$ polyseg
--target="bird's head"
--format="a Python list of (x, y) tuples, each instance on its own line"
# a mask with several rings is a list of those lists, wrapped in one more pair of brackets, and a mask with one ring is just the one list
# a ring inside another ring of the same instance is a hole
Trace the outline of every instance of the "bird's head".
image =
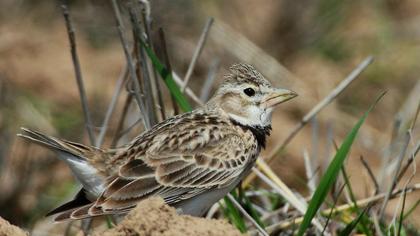
[(233, 120), (243, 125), (265, 127), (271, 125), (271, 118), (272, 112), (275, 106), (281, 103), (291, 99), (297, 96), (295, 92), (285, 89), (273, 87), (269, 81), (251, 65), (245, 64), (235, 64), (230, 67), (230, 73), (225, 75), (225, 79), (210, 102), (214, 104), (215, 103)]

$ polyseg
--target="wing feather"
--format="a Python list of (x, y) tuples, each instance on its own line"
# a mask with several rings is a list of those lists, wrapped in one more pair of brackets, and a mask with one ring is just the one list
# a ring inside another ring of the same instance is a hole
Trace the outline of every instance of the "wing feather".
[[(134, 149), (136, 144), (141, 143), (148, 150), (143, 150), (141, 154), (135, 155), (120, 168), (114, 178), (109, 180), (109, 184), (103, 194), (90, 209), (90, 213), (99, 214), (113, 212), (121, 212), (133, 207), (139, 201), (153, 195), (158, 195), (164, 198), (168, 204), (177, 204), (184, 200), (192, 198), (212, 188), (221, 188), (233, 183), (249, 164), (248, 151), (253, 147), (248, 147), (245, 140), (250, 137), (241, 137), (237, 131), (228, 126), (220, 128), (217, 118), (212, 118), (211, 125), (200, 127), (191, 122), (183, 121), (174, 121), (177, 125), (158, 126), (159, 129), (165, 129), (165, 132), (152, 130), (150, 135), (141, 135), (142, 141), (134, 141), (130, 147)], [(143, 139), (150, 139), (149, 144)]]
[(131, 161), (120, 167), (119, 172), (119, 176), (127, 178), (140, 178), (145, 175), (152, 175), (154, 174), (154, 170), (147, 165), (146, 163), (139, 159), (135, 159)]

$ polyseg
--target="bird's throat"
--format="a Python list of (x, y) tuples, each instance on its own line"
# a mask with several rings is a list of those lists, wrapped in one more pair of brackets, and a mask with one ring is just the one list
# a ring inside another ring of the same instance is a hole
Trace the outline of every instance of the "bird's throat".
[(253, 135), (257, 141), (259, 146), (263, 148), (267, 147), (266, 146), (266, 138), (269, 136), (272, 129), (271, 125), (265, 126), (264, 127), (260, 126), (255, 126), (245, 125), (233, 119), (230, 119), (232, 123), (233, 124), (240, 127), (245, 131), (251, 131)]

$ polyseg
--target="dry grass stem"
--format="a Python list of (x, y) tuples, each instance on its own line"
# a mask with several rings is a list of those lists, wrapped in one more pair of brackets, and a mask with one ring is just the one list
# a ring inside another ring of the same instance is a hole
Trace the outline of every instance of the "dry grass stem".
[(311, 160), (308, 153), (306, 149), (303, 152), (304, 161), (307, 179), (307, 186), (310, 191), (310, 195), (312, 196), (316, 189), (316, 185), (317, 179), (316, 173), (311, 163)]
[(368, 163), (364, 160), (363, 156), (360, 156), (360, 160), (363, 165), (365, 168), (367, 172), (375, 187), (375, 194), (377, 194), (379, 190), (379, 185), (377, 181), (375, 176), (374, 176), (373, 172)]
[(418, 153), (420, 149), (420, 140), (416, 145), (413, 151), (410, 155), (404, 166), (401, 170), (397, 178), (397, 182), (399, 182), (404, 175), (407, 170), (412, 163), (414, 163), (415, 158)]
[(97, 137), (96, 143), (96, 147), (100, 147), (102, 144), (112, 115), (114, 111), (123, 88), (124, 83), (125, 83), (128, 76), (128, 68), (129, 67), (125, 66), (121, 74), (119, 79), (117, 81), (115, 87), (114, 92), (107, 110), (106, 113), (101, 129)]
[(244, 216), (256, 227), (260, 234), (265, 236), (269, 236), (267, 232), (253, 219), (241, 205), (242, 204), (238, 203), (236, 199), (229, 193), (228, 193), (227, 197), (230, 199), (235, 206), (235, 207), (239, 209)]
[(74, 28), (72, 24), (69, 11), (66, 3), (62, 0), (61, 10), (62, 8), (62, 13), (64, 17), (68, 36), (70, 44), (71, 54), (73, 64), (77, 83), (82, 106), (85, 123), (86, 128), (89, 138), (91, 144), (94, 145), (95, 143), (95, 136), (93, 130), (93, 126), (89, 109), (82, 75), (79, 58), (77, 52)]
[[(154, 94), (157, 98), (156, 110), (157, 109), (158, 109), (161, 117), (161, 121), (166, 119), (165, 109), (165, 105), (163, 101), (163, 97), (157, 73), (150, 60), (146, 60), (149, 70), (153, 72), (148, 75), (151, 77), (152, 85), (152, 89)], [(147, 0), (138, 0), (137, 2), (141, 5), (143, 6), (142, 14), (144, 26), (144, 30), (146, 35), (146, 39), (145, 40), (148, 44), (151, 49), (154, 50), (154, 44), (153, 39), (151, 36), (151, 26), (152, 22), (151, 13), (151, 9), (150, 2)]]
[[(139, 17), (140, 13), (138, 13), (137, 8), (132, 6), (128, 7), (130, 18), (131, 23), (133, 30), (133, 37), (135, 41), (137, 47), (135, 47), (135, 54), (137, 57), (137, 77), (139, 80), (139, 84), (143, 83), (141, 87), (143, 88), (142, 93), (144, 97), (147, 114), (151, 127), (157, 123), (157, 116), (155, 110), (155, 106), (154, 95), (152, 87), (152, 81), (151, 77), (152, 75), (149, 71), (149, 60), (147, 56), (144, 48), (140, 42), (144, 40), (143, 37), (146, 33), (141, 26), (142, 22), (141, 22)], [(148, 35), (146, 35), (146, 40), (151, 37)]]
[(208, 100), (210, 96), (210, 92), (212, 88), (212, 86), (216, 78), (216, 75), (220, 65), (220, 61), (218, 59), (214, 59), (210, 65), (207, 77), (201, 89), (200, 96), (200, 101), (204, 103)]
[(133, 96), (132, 95), (131, 93), (128, 93), (126, 98), (124, 104), (117, 126), (114, 137), (111, 143), (111, 148), (115, 147), (117, 144), (119, 139), (121, 138), (122, 134), (121, 130), (123, 129), (125, 120), (130, 106), (132, 101)]
[(195, 67), (197, 61), (204, 47), (208, 37), (211, 26), (213, 24), (214, 20), (211, 16), (207, 21), (204, 27), (198, 43), (193, 55), (192, 59), (189, 65), (187, 72), (183, 81), (183, 85), (181, 87), (181, 92), (184, 92), (187, 86), (192, 74)]
[[(267, 176), (265, 175), (256, 168), (253, 168), (253, 172), (262, 180), (266, 183), (288, 201), (291, 205), (297, 209), (300, 213), (305, 214), (306, 210), (307, 210), (307, 206), (306, 202), (302, 201), (291, 191), (289, 187), (287, 187), (281, 179), (277, 177), (271, 169), (264, 163), (263, 162), (260, 166), (262, 167), (261, 170), (264, 171)], [(319, 220), (315, 219), (313, 221), (314, 225), (318, 228), (321, 232), (323, 228)]]
[[(380, 219), (383, 219), (388, 201), (392, 192), (396, 186), (400, 178), (406, 170), (407, 169), (403, 169), (400, 171), (402, 163), (406, 153), (407, 149), (412, 137), (412, 130), (414, 129), (420, 109), (419, 108), (420, 106), (418, 105), (412, 121), (409, 128), (406, 132), (404, 137), (404, 141), (402, 145), (402, 148), (397, 158), (397, 165), (395, 168), (394, 173), (392, 176), (392, 180), (388, 188), (387, 194), (381, 207), (379, 214)], [(415, 160), (414, 159), (415, 155), (418, 152), (414, 151), (411, 159)], [(408, 164), (411, 161), (407, 161)]]
[(119, 7), (117, 0), (111, 0), (116, 20), (116, 22), (120, 39), (124, 52), (127, 61), (130, 77), (134, 86), (134, 93), (133, 95), (138, 105), (143, 118), (142, 120), (145, 128), (150, 130), (151, 126), (150, 122), (145, 115), (147, 113), (144, 101), (140, 94), (140, 87), (135, 68), (135, 65), (130, 53), (128, 42), (124, 34), (125, 29), (123, 23)]
[[(165, 34), (163, 28), (159, 28), (159, 35), (160, 43), (162, 51), (163, 61), (168, 73), (172, 73), (172, 67), (169, 58), (169, 54), (167, 48)], [(179, 112), (178, 105), (174, 97), (171, 94), (171, 100), (175, 115), (180, 113)]]
[[(185, 92), (195, 103), (201, 106), (201, 105), (205, 105), (204, 104), (200, 99), (193, 91), (193, 90), (188, 87), (186, 87)], [(178, 86), (182, 86), (183, 82), (181, 78), (174, 72), (172, 72), (173, 78), (175, 82), (176, 82)]]

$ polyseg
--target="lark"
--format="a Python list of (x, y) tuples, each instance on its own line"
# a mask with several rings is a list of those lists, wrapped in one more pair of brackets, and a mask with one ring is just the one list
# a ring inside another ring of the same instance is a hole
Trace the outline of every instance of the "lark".
[(200, 217), (215, 203), (236, 187), (242, 178), (249, 174), (257, 159), (261, 150), (266, 144), (266, 138), (270, 134), (272, 113), (275, 106), (297, 96), (295, 92), (280, 88), (274, 88), (268, 80), (252, 66), (247, 64), (234, 64), (213, 97), (205, 105), (190, 112), (178, 115), (161, 122), (143, 133), (124, 146), (115, 149), (105, 150), (48, 136), (36, 131), (24, 128), (21, 137), (51, 149), (57, 153), (59, 158), (67, 163), (75, 177), (84, 186), (73, 200), (51, 211), (48, 215), (56, 215), (55, 221), (73, 220), (109, 214), (124, 214), (134, 208), (138, 202), (152, 196), (161, 196), (167, 204), (177, 208), (181, 213)]

